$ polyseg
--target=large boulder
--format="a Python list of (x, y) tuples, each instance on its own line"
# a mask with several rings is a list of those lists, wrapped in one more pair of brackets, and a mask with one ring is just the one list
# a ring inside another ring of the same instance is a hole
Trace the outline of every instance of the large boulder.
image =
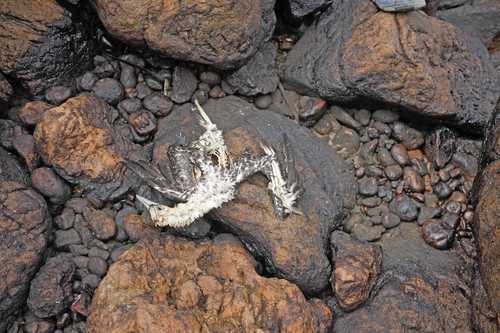
[(472, 309), (467, 292), (470, 284), (471, 266), (462, 260), (457, 250), (445, 251), (439, 251), (427, 245), (420, 236), (418, 228), (415, 224), (403, 223), (398, 227), (384, 234), (379, 244), (382, 248), (383, 254), (382, 274), (372, 295), (365, 305), (336, 319), (333, 332), (342, 333), (354, 332), (358, 333), (397, 332), (474, 332), (471, 321)]
[(95, 293), (88, 322), (89, 333), (140, 332), (272, 332), (327, 332), (332, 320), (330, 309), (318, 299), (307, 300), (297, 287), (285, 280), (274, 278), (266, 278), (257, 274), (255, 261), (245, 250), (239, 241), (230, 235), (219, 235), (215, 239), (197, 243), (185, 239), (166, 236), (143, 240), (121, 255), (119, 260), (112, 266)]
[(487, 50), (477, 40), (450, 24), (430, 16), (420, 11), (413, 11), (402, 14), (379, 12), (371, 0), (336, 1), (305, 33), (289, 54), (284, 69), (284, 79), (288, 86), (307, 94), (315, 94), (336, 102), (377, 102), (396, 107), (403, 112), (412, 112), (428, 117), (444, 120), (468, 130), (476, 130), (486, 124), (495, 106), (499, 93), (495, 71), (490, 62)]
[(8, 327), (16, 317), (16, 313), (23, 307), (27, 298), (31, 280), (42, 262), (47, 247), (51, 221), (46, 202), (41, 195), (26, 186), (16, 182), (0, 181), (0, 332), (6, 332)]
[(476, 238), (479, 255), (479, 263), (481, 276), (485, 291), (488, 296), (490, 305), (496, 314), (498, 323), (500, 326), (500, 287), (498, 282), (500, 278), (500, 260), (498, 254), (500, 250), (500, 102), (497, 107), (497, 111), (490, 124), (483, 146), (482, 156), (480, 166), (481, 170), (476, 179), (474, 185), (472, 200), (476, 205), (474, 221), (474, 230)]
[[(260, 143), (271, 144), (280, 150), (284, 134), (288, 134), (289, 144), (295, 158), (295, 167), (300, 175), (301, 184), (304, 192), (298, 204), (299, 208), (304, 212), (304, 216), (294, 214), (282, 221), (274, 213), (266, 182), (260, 175), (252, 176), (251, 181), (242, 183), (235, 199), (231, 202), (214, 211), (213, 217), (239, 237), (256, 257), (262, 258), (268, 270), (296, 284), (305, 292), (317, 292), (327, 286), (331, 268), (327, 257), (329, 232), (341, 224), (346, 209), (354, 203), (355, 184), (351, 170), (347, 165), (327, 144), (322, 142), (305, 128), (276, 113), (257, 110), (254, 106), (235, 96), (209, 101), (204, 107), (210, 117), (224, 133), (232, 157), (237, 158), (246, 150), (256, 155), (262, 154)], [(162, 169), (169, 160), (166, 153), (169, 146), (182, 136), (189, 142), (197, 138), (204, 130), (199, 124), (200, 119), (189, 104), (175, 110), (168, 116), (160, 120), (154, 148), (154, 162)]]
[(91, 60), (92, 46), (82, 24), (75, 21), (72, 13), (60, 6), (57, 0), (22, 0), (18, 1), (9, 0), (0, 2), (0, 63), (0, 70), (11, 77), (19, 80), (28, 93), (35, 95), (39, 95), (48, 87), (70, 79), (84, 69)]
[(438, 11), (437, 16), (441, 19), (451, 23), (463, 30), (480, 38), (480, 39), (489, 49), (489, 46), (498, 35), (500, 32), (500, 20), (498, 19), (500, 15), (500, 2), (493, 0), (475, 0), (474, 2), (468, 3), (461, 6), (445, 9)]
[(275, 25), (274, 0), (222, 0), (202, 2), (190, 0), (182, 1), (141, 0), (137, 1), (96, 0), (95, 4), (98, 15), (109, 33), (120, 40), (133, 45), (145, 45), (169, 57), (212, 65), (221, 68), (231, 68), (240, 65), (251, 57), (265, 40), (270, 38)]
[(64, 104), (46, 111), (36, 127), (34, 135), (38, 151), (46, 164), (53, 166), (58, 174), (71, 183), (77, 183), (84, 188), (95, 193), (100, 198), (106, 198), (120, 195), (126, 192), (129, 187), (125, 183), (133, 179), (124, 176), (127, 171), (123, 164), (124, 158), (139, 150), (138, 146), (131, 142), (129, 128), (117, 121), (117, 112), (102, 100), (94, 95), (84, 94), (67, 100)]

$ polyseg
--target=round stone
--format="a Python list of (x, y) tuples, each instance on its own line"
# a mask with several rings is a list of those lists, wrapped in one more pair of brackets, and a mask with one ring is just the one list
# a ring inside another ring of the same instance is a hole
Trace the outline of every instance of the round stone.
[(401, 218), (402, 221), (410, 222), (415, 220), (418, 215), (418, 207), (415, 202), (411, 198), (404, 194), (401, 194), (394, 198), (390, 205), (390, 210)]
[(382, 217), (382, 225), (386, 228), (388, 229), (393, 228), (397, 226), (401, 223), (401, 220), (398, 215), (397, 215), (393, 213), (388, 213)]
[(80, 90), (82, 90), (91, 91), (94, 85), (98, 80), (99, 78), (92, 72), (87, 72), (80, 76), (77, 80), (77, 85)]
[(358, 190), (361, 195), (368, 196), (372, 196), (377, 194), (378, 192), (378, 186), (376, 178), (372, 177), (365, 177), (361, 179), (360, 179), (358, 183)]
[(45, 99), (51, 104), (55, 105), (59, 105), (72, 96), (72, 90), (70, 87), (62, 86), (54, 86), (46, 90), (45, 97)]
[(257, 108), (262, 109), (267, 109), (272, 103), (272, 96), (270, 95), (262, 95), (258, 97), (257, 97), (255, 101), (255, 104)]
[(107, 265), (106, 261), (99, 257), (90, 257), (87, 266), (90, 272), (100, 277), (104, 276), (106, 274), (108, 266)]
[(447, 198), (451, 195), (452, 191), (452, 190), (448, 184), (443, 182), (440, 182), (433, 186), (433, 191), (437, 196), (439, 199), (443, 200)]
[(391, 154), (393, 158), (399, 165), (404, 166), (409, 164), (410, 160), (408, 154), (408, 152), (405, 146), (401, 144), (396, 144), (392, 146), (391, 150)]
[(400, 179), (403, 174), (403, 170), (399, 165), (395, 164), (393, 165), (387, 166), (384, 170), (385, 174), (388, 179), (392, 181)]
[(168, 115), (171, 111), (173, 107), (173, 103), (169, 98), (160, 93), (153, 93), (143, 99), (143, 104), (145, 108), (152, 112), (156, 115), (160, 116), (164, 116)]
[(115, 105), (123, 98), (124, 94), (124, 90), (122, 85), (117, 80), (110, 78), (105, 78), (98, 80), (95, 84), (93, 88), (94, 93), (108, 103), (108, 104)]

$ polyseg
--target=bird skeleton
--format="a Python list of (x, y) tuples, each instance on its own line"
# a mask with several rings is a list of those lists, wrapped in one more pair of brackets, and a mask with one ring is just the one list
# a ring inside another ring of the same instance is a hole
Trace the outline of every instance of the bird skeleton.
[[(197, 101), (195, 101), (196, 109), (201, 117), (200, 122), (205, 131), (198, 139), (188, 145), (172, 145), (169, 149), (170, 171), (169, 169), (170, 180), (157, 169), (132, 161), (127, 161), (126, 165), (149, 185), (176, 204), (172, 207), (154, 202), (140, 195), (135, 196), (146, 207), (155, 225), (159, 227), (171, 226), (175, 228), (186, 227), (212, 210), (233, 199), (236, 193), (237, 185), (256, 173), (261, 172), (269, 179), (268, 188), (270, 192), (275, 212), (282, 220), (292, 213), (302, 214), (295, 208), (299, 193), (296, 189), (296, 183), (289, 184), (287, 180), (288, 168), (282, 170), (274, 149), (270, 146), (261, 144), (264, 155), (255, 157), (248, 154), (234, 161), (230, 158), (222, 132), (211, 120)], [(288, 159), (289, 152), (285, 152), (285, 159)]]

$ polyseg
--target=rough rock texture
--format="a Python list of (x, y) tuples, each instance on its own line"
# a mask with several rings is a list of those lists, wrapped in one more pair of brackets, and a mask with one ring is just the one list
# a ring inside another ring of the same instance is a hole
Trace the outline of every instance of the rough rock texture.
[(10, 84), (2, 73), (0, 73), (0, 107), (2, 102), (4, 104), (8, 102), (13, 92), (12, 86)]
[(336, 1), (305, 33), (289, 54), (284, 68), (284, 80), (290, 86), (305, 94), (314, 94), (338, 102), (351, 102), (366, 99), (398, 106), (402, 110), (412, 111), (425, 116), (446, 120), (453, 124), (461, 125), (468, 130), (473, 130), (486, 124), (499, 96), (497, 79), (486, 49), (475, 40), (452, 25), (418, 11), (401, 14), (378, 12), (372, 1), (366, 0)]
[(288, 0), (291, 14), (295, 17), (298, 18), (305, 16), (309, 14), (322, 7), (329, 5), (334, 0)]
[(242, 95), (249, 96), (253, 96), (259, 94), (267, 94), (275, 91), (278, 85), (279, 81), (278, 71), (276, 62), (277, 48), (273, 43), (265, 43), (259, 50), (250, 60), (248, 63), (224, 79), (232, 88), (232, 90)]
[(382, 258), (382, 252), (380, 246), (357, 241), (351, 238), (348, 234), (338, 231), (333, 232), (330, 240), (332, 249), (334, 265), (335, 267), (332, 276), (332, 286), (336, 298), (341, 308), (348, 311), (355, 309), (367, 299), (376, 282), (381, 270)]
[(130, 177), (122, 177), (126, 171), (122, 163), (124, 157), (136, 149), (129, 138), (123, 134), (120, 124), (115, 124), (117, 113), (96, 96), (84, 94), (70, 99), (60, 106), (51, 109), (45, 112), (41, 121), (37, 124), (34, 135), (39, 152), (45, 162), (53, 167), (66, 180), (73, 183), (77, 183), (87, 189), (94, 189), (103, 195), (118, 195), (126, 192), (128, 187), (124, 184), (123, 180), (131, 181)]
[(333, 331), (337, 333), (414, 332), (473, 332), (471, 320), (472, 308), (468, 298), (471, 269), (471, 265), (466, 265), (455, 250), (445, 252), (437, 250), (425, 244), (419, 234), (418, 228), (415, 224), (402, 223), (399, 228), (392, 229), (384, 234), (380, 242), (384, 256), (382, 274), (370, 300), (363, 306), (335, 320)]
[(488, 48), (495, 38), (500, 32), (500, 20), (498, 19), (500, 15), (500, 2), (493, 0), (476, 0), (473, 3), (469, 3), (453, 8), (438, 11), (437, 16), (438, 17), (443, 20), (451, 23), (463, 30), (480, 38), (481, 40)]
[(29, 309), (39, 318), (47, 318), (59, 314), (68, 307), (72, 299), (72, 279), (75, 269), (75, 265), (72, 260), (70, 255), (62, 255), (48, 259), (36, 275), (31, 284), (28, 302)]
[[(237, 97), (228, 97), (209, 101), (204, 107), (210, 117), (224, 132), (231, 155), (237, 157), (247, 150), (255, 154), (263, 154), (258, 144), (265, 142), (281, 150), (283, 134), (287, 134), (295, 161), (295, 167), (300, 177), (301, 185), (305, 190), (298, 204), (306, 216), (292, 215), (282, 221), (274, 213), (266, 182), (260, 175), (253, 176), (252, 181), (241, 184), (236, 199), (214, 212), (214, 217), (239, 237), (256, 257), (263, 259), (268, 270), (296, 284), (305, 292), (316, 292), (327, 286), (331, 268), (326, 255), (329, 235), (332, 229), (341, 223), (344, 209), (354, 203), (355, 185), (351, 171), (345, 163), (332, 149), (312, 135), (308, 130), (278, 114), (258, 110), (250, 104)], [(169, 145), (177, 141), (181, 134), (188, 142), (198, 137), (202, 132), (197, 114), (191, 110), (191, 106), (187, 105), (175, 110), (168, 116), (160, 121), (158, 132), (155, 139), (154, 160), (161, 170), (168, 161), (166, 153)]]
[(56, 0), (28, 0), (12, 1), (0, 1), (0, 51), (0, 70), (14, 79), (18, 79), (27, 91), (34, 95), (38, 95), (48, 87), (69, 79), (84, 69), (91, 59), (92, 47), (87, 35), (82, 28), (83, 24), (75, 22), (72, 14), (59, 5)]
[(500, 104), (495, 118), (493, 118), (487, 137), (483, 146), (483, 151), (481, 164), (482, 172), (478, 175), (475, 185), (474, 197), (476, 204), (476, 208), (474, 220), (474, 228), (479, 254), (479, 261), (482, 281), (487, 295), (490, 301), (492, 309), (496, 312), (498, 325), (500, 325), (500, 286), (498, 282), (500, 278), (500, 260), (498, 254), (500, 250)]
[(29, 175), (27, 171), (24, 166), (22, 166), (18, 159), (13, 155), (0, 147), (0, 181), (15, 181), (29, 186), (30, 180)]
[(233, 236), (221, 235), (210, 241), (205, 241), (198, 243), (170, 236), (165, 236), (142, 241), (121, 255), (120, 259), (112, 266), (96, 291), (91, 308), (91, 314), (88, 320), (89, 333), (138, 332), (238, 332), (242, 330), (248, 332), (326, 332), (331, 323), (331, 311), (318, 299), (307, 301), (298, 288), (286, 280), (260, 277), (256, 271), (256, 262)]
[(24, 305), (29, 291), (30, 282), (42, 261), (47, 245), (51, 222), (46, 203), (41, 195), (17, 182), (1, 181), (0, 186), (0, 332), (5, 332), (9, 324), (15, 319), (15, 315), (19, 308)]
[(96, 0), (96, 7), (99, 17), (110, 34), (123, 41), (135, 45), (142, 45), (146, 43), (149, 48), (156, 50), (169, 57), (213, 65), (220, 68), (231, 68), (240, 65), (254, 54), (263, 42), (271, 36), (275, 23), (274, 0), (220, 0), (201, 3), (193, 0), (177, 1), (146, 0), (136, 1)]

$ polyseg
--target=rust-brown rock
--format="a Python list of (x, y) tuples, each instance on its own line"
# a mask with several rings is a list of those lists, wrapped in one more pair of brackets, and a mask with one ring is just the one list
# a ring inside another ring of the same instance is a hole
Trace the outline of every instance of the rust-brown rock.
[(122, 255), (117, 262), (113, 264), (94, 295), (88, 325), (89, 333), (166, 332), (327, 332), (332, 320), (332, 314), (326, 305), (317, 299), (307, 301), (298, 288), (286, 280), (260, 277), (256, 271), (256, 263), (235, 237), (226, 234), (217, 236), (214, 240), (195, 242), (171, 236), (161, 236), (141, 241)]
[(0, 70), (14, 79), (18, 79), (27, 91), (35, 96), (42, 93), (44, 89), (63, 81), (71, 79), (72, 76), (85, 69), (86, 64), (91, 60), (92, 46), (81, 24), (74, 22), (71, 13), (60, 6), (56, 0), (20, 0), (18, 1), (0, 1), (0, 8), (0, 66)]
[(271, 36), (275, 23), (274, 0), (222, 0), (202, 2), (192, 0), (174, 1), (151, 0), (129, 1), (105, 0), (96, 0), (96, 7), (99, 17), (110, 34), (123, 41), (135, 45), (145, 45), (169, 57), (212, 65), (221, 68), (230, 68), (240, 65), (247, 60), (256, 52), (260, 45)]
[[(298, 207), (304, 212), (304, 216), (293, 214), (282, 221), (275, 213), (267, 187), (267, 181), (260, 175), (256, 175), (247, 182), (240, 184), (235, 199), (212, 212), (214, 219), (241, 239), (255, 257), (262, 258), (267, 270), (296, 284), (306, 293), (316, 293), (327, 287), (331, 272), (331, 268), (327, 255), (329, 244), (328, 240), (332, 229), (340, 225), (346, 209), (354, 202), (355, 186), (352, 172), (344, 160), (333, 151), (326, 143), (320, 141), (306, 129), (298, 125), (293, 121), (273, 112), (261, 111), (242, 99), (233, 96), (215, 100), (210, 100), (204, 107), (209, 116), (225, 134), (225, 138), (232, 158), (237, 158), (246, 150), (252, 154), (262, 154), (260, 143), (265, 142), (281, 150), (283, 142), (283, 133), (288, 134), (290, 152), (295, 156), (294, 163), (303, 191)], [(174, 110), (170, 115), (160, 120), (155, 140), (153, 163), (156, 163), (161, 170), (169, 160), (166, 153), (170, 144), (175, 143), (179, 135), (185, 137), (188, 142), (198, 138), (202, 131), (197, 114), (193, 112), (191, 106), (187, 104)]]
[(499, 95), (496, 73), (490, 61), (486, 48), (479, 42), (452, 25), (418, 11), (400, 14), (379, 12), (371, 0), (355, 0), (351, 1), (337, 1), (321, 16), (318, 23), (311, 26), (289, 54), (285, 65), (284, 78), (288, 85), (304, 93), (315, 94), (336, 102), (349, 102), (361, 100), (370, 100), (397, 106), (400, 110), (412, 111), (427, 117), (442, 119), (470, 131), (486, 125), (494, 108)]
[(7, 328), (14, 319), (17, 311), (24, 306), (29, 290), (30, 282), (42, 262), (47, 245), (50, 228), (50, 216), (48, 212), (47, 205), (43, 197), (31, 189), (17, 182), (1, 181), (0, 186), (0, 332), (6, 332)]
[(367, 300), (374, 286), (381, 271), (382, 253), (380, 246), (361, 242), (351, 238), (347, 233), (336, 231), (332, 233), (331, 239), (332, 255), (335, 267), (332, 273), (332, 286), (336, 298), (342, 310), (351, 311)]
[[(93, 95), (84, 94), (67, 100), (64, 104), (46, 111), (36, 127), (34, 135), (38, 150), (45, 163), (51, 165), (64, 178), (70, 182), (78, 182), (82, 187), (95, 188), (99, 191), (120, 191), (121, 183), (125, 169), (122, 163), (124, 157), (133, 150), (138, 150), (120, 130), (122, 128), (113, 122), (116, 117), (115, 111), (99, 98)], [(110, 189), (106, 188), (102, 184), (108, 184)]]

